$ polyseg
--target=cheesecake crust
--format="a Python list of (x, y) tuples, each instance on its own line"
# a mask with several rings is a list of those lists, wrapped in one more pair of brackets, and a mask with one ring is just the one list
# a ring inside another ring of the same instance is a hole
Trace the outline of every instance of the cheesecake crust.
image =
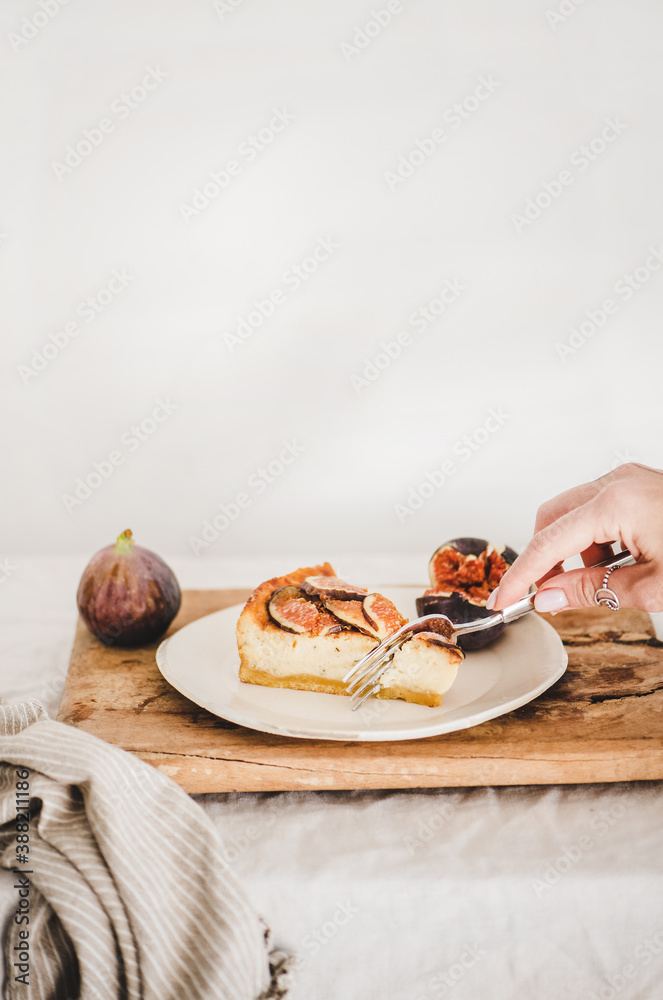
[[(293, 689), (348, 696), (347, 685), (342, 682), (329, 678), (324, 678), (310, 674), (299, 674), (284, 676), (278, 676), (257, 668), (241, 664), (239, 674), (241, 681), (267, 687)], [(402, 685), (392, 685), (379, 690), (374, 696), (379, 699), (386, 700), (398, 699), (431, 707), (438, 707), (442, 704), (443, 694), (431, 691), (414, 691)]]

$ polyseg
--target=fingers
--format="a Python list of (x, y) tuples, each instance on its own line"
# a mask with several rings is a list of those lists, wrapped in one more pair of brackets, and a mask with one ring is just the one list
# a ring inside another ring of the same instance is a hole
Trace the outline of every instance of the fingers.
[[(589, 567), (594, 566), (602, 561), (606, 561), (615, 555), (613, 548), (614, 542), (601, 544), (593, 543), (581, 553), (584, 565)], [(536, 581), (537, 587), (540, 589), (544, 583), (564, 572), (563, 566), (563, 562), (558, 562), (546, 573), (541, 578)], [(492, 609), (493, 603), (491, 602), (488, 609)], [(601, 568), (601, 572), (605, 574), (605, 568)], [(621, 548), (625, 548), (622, 543)]]
[(640, 479), (643, 471), (647, 474), (662, 471), (650, 469), (637, 463), (627, 463), (614, 469), (597, 479), (570, 489), (560, 494), (541, 505), (537, 513), (535, 525), (535, 534), (557, 520), (564, 515), (586, 504), (598, 496), (604, 488), (618, 481)]
[(581, 554), (583, 563), (587, 568), (609, 559), (615, 554), (613, 550), (614, 539), (612, 542), (601, 544), (594, 542), (586, 549)]
[[(536, 611), (555, 612), (569, 608), (583, 608), (595, 606), (595, 594), (602, 586), (606, 571), (604, 567), (598, 567), (591, 569), (579, 569), (566, 572), (548, 580), (537, 592), (534, 603)], [(656, 611), (656, 605), (663, 604), (661, 596), (652, 585), (655, 574), (649, 563), (617, 568), (610, 574), (607, 587), (617, 595), (621, 607), (636, 607), (646, 610)]]
[(551, 577), (563, 572), (563, 565), (560, 561), (540, 579), (536, 581), (538, 587), (539, 586)]
[(498, 611), (524, 597), (532, 581), (542, 579), (555, 566), (576, 553), (589, 549), (592, 544), (607, 545), (610, 539), (617, 534), (605, 507), (593, 500), (569, 512), (538, 532), (504, 575), (500, 583), (493, 606)]
[(606, 483), (608, 477), (603, 477), (597, 480), (567, 490), (541, 505), (537, 513), (535, 525), (535, 533), (541, 530), (571, 511), (577, 509), (596, 497)]

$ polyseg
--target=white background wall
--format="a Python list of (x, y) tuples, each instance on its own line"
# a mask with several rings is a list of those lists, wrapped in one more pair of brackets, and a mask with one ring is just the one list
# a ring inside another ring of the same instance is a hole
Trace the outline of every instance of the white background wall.
[[(37, 0), (4, 0), (1, 11), (3, 148), (0, 211), (4, 345), (0, 392), (3, 462), (0, 552), (93, 552), (129, 525), (142, 544), (167, 553), (191, 553), (189, 538), (240, 492), (249, 494), (249, 506), (200, 555), (302, 551), (316, 558), (337, 551), (424, 551), (457, 534), (479, 534), (520, 545), (529, 537), (538, 503), (631, 457), (660, 466), (661, 325), (663, 273), (654, 273), (626, 302), (614, 285), (663, 245), (661, 73), (663, 6), (656, 0), (590, 0), (553, 26), (560, 0), (407, 0), (380, 34), (353, 54), (341, 48), (384, 2), (243, 0), (236, 5), (162, 0), (69, 1), (26, 42), (26, 19), (43, 21)], [(242, 166), (225, 191), (187, 223), (180, 207), (233, 157)], [(249, 339), (231, 351), (224, 339), (260, 300), (281, 287), (286, 299)], [(436, 126), (445, 129), (447, 140), (392, 191), (385, 176)], [(456, 471), (418, 511), (399, 519), (394, 506), (450, 458)], [(619, 308), (593, 336), (563, 360), (558, 346), (608, 296)], [(246, 485), (253, 472), (276, 457), (287, 440), (306, 450), (261, 494)], [(311, 252), (321, 236), (339, 246), (296, 291), (283, 284), (284, 272)], [(412, 342), (373, 383), (357, 389), (352, 378), (403, 330)], [(459, 279), (466, 290), (423, 332), (408, 318), (438, 294), (447, 279)], [(280, 107), (295, 118), (250, 164), (238, 150)], [(62, 498), (114, 451), (124, 460), (83, 502), (68, 511)], [(78, 312), (80, 303), (106, 286), (114, 270), (125, 271), (132, 280), (91, 323)], [(533, 222), (516, 224), (514, 216), (565, 168), (573, 180)], [(79, 165), (57, 176), (54, 165), (105, 117), (114, 127)], [(493, 407), (509, 417), (466, 462), (453, 447), (483, 425)], [(125, 433), (150, 415), (158, 398), (177, 408), (135, 451)], [(473, 94), (481, 75), (500, 84), (458, 128), (444, 114)], [(583, 170), (578, 149), (602, 133), (606, 119), (618, 120), (621, 133)], [(166, 77), (128, 113), (113, 103), (141, 83), (149, 67)], [(36, 352), (73, 321), (80, 332), (39, 371)]]

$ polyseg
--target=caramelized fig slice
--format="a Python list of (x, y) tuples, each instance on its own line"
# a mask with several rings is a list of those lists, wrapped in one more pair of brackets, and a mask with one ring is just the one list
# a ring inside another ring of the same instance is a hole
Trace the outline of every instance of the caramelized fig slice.
[(439, 595), (430, 596), (428, 591), (425, 595), (416, 599), (416, 606), (418, 618), (433, 614), (446, 616), (434, 621), (427, 622), (417, 627), (417, 632), (428, 632), (435, 633), (448, 640), (451, 641), (454, 633), (453, 625), (448, 616), (446, 611), (438, 604), (434, 603)]
[(321, 635), (330, 634), (341, 630), (341, 626), (337, 619), (325, 611), (321, 611), (314, 603), (308, 600), (303, 592), (298, 587), (291, 585), (276, 590), (272, 595), (268, 603), (268, 611), (271, 618), (278, 626), (286, 631), (298, 634)]
[(362, 604), (357, 600), (341, 600), (327, 599), (323, 602), (326, 608), (341, 621), (376, 639), (379, 638), (377, 630), (369, 623), (364, 613)]
[(377, 636), (382, 641), (403, 625), (407, 623), (408, 619), (403, 617), (392, 602), (379, 593), (374, 593), (366, 596), (363, 603), (363, 612), (370, 625), (375, 628)]
[(313, 633), (317, 635), (326, 635), (335, 634), (343, 631), (343, 625), (334, 615), (326, 615), (323, 611), (320, 616), (321, 620), (319, 630)]
[(304, 579), (301, 585), (302, 590), (309, 595), (318, 596), (323, 599), (350, 600), (363, 600), (367, 593), (366, 589), (360, 588), (347, 583), (338, 577), (330, 576), (312, 576)]
[(428, 632), (422, 631), (414, 635), (409, 641), (422, 640), (429, 644), (444, 648), (454, 655), (458, 662), (462, 661), (465, 655), (461, 648), (455, 643), (444, 636), (436, 632)]

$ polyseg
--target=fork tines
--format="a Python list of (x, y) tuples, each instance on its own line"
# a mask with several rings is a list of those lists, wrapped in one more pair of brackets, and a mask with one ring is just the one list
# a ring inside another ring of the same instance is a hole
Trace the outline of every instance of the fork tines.
[(396, 651), (409, 636), (410, 632), (415, 631), (410, 623), (403, 626), (358, 661), (343, 679), (347, 686), (348, 693), (352, 695), (352, 711), (356, 710), (379, 689), (381, 677), (388, 667)]

